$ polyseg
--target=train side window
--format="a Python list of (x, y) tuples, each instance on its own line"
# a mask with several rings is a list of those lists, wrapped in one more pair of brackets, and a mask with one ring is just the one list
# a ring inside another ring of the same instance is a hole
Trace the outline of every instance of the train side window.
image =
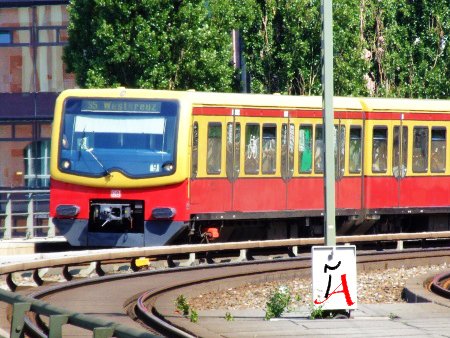
[(259, 124), (246, 124), (245, 143), (245, 156), (244, 169), (246, 174), (259, 174), (260, 149), (260, 128)]
[(442, 127), (433, 127), (431, 133), (431, 143), (430, 164), (430, 168), (432, 173), (441, 172), (445, 172), (446, 168), (446, 128)]
[(373, 136), (372, 159), (372, 171), (376, 173), (385, 173), (387, 170), (387, 127), (383, 126), (377, 126), (373, 128)]
[[(400, 136), (400, 126), (395, 126), (393, 130), (393, 173), (395, 177), (404, 177), (406, 173), (407, 165), (408, 140), (408, 127), (404, 126), (402, 128), (402, 132)], [(400, 158), (401, 160), (401, 166), (400, 163)], [(401, 138), (401, 143), (399, 142)]]
[(315, 138), (314, 159), (314, 169), (315, 173), (323, 173), (324, 169), (324, 144), (323, 129), (322, 125), (317, 125), (315, 129)]
[(414, 127), (413, 132), (413, 162), (412, 166), (413, 172), (427, 172), (428, 168), (428, 136), (429, 132), (428, 127)]
[(192, 137), (193, 137), (192, 144), (192, 162), (191, 177), (194, 178), (197, 176), (198, 170), (198, 136), (199, 138), (198, 130), (198, 122), (194, 122), (193, 126), (193, 130)]
[(281, 170), (283, 178), (292, 177), (293, 172), (294, 168), (294, 157), (295, 129), (294, 124), (289, 124), (289, 129), (287, 123), (282, 124), (281, 149), (282, 152), (281, 157)]
[(208, 130), (207, 153), (207, 174), (220, 174), (221, 170), (221, 153), (222, 145), (221, 147), (222, 139), (222, 123), (210, 122), (208, 125)]
[(362, 152), (362, 148), (361, 127), (359, 126), (351, 126), (350, 129), (349, 157), (349, 172), (355, 174), (361, 173)]
[(240, 138), (241, 130), (240, 123), (233, 123), (231, 122), (227, 124), (227, 132), (226, 157), (227, 177), (231, 179), (232, 178), (236, 178), (239, 176), (240, 166)]
[(308, 125), (301, 125), (299, 128), (299, 147), (298, 151), (299, 159), (299, 173), (312, 173), (312, 139), (313, 141), (312, 135), (313, 131), (312, 130), (312, 126)]
[(345, 172), (345, 133), (346, 129), (345, 125), (335, 125), (334, 142), (335, 167), (335, 174), (338, 179), (343, 176)]
[(272, 124), (264, 124), (262, 130), (263, 134), (262, 143), (262, 174), (273, 174), (276, 172), (277, 158), (277, 130), (276, 125)]

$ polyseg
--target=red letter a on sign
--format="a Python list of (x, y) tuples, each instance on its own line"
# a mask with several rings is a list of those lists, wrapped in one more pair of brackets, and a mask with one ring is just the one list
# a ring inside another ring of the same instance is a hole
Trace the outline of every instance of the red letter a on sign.
[[(334, 289), (328, 296), (327, 298), (322, 301), (314, 300), (314, 304), (318, 305), (322, 304), (328, 300), (329, 298), (335, 294), (342, 293), (344, 293), (347, 305), (350, 306), (354, 304), (352, 300), (349, 292), (346, 278), (346, 274), (342, 274), (344, 275), (341, 275), (341, 284)], [(341, 290), (337, 290), (341, 285), (344, 288)]]

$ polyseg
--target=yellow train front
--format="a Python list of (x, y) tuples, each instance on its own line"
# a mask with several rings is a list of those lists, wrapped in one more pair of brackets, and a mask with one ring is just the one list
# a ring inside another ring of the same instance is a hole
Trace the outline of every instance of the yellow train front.
[(189, 123), (189, 110), (177, 94), (151, 91), (131, 90), (120, 88), (107, 90), (69, 90), (62, 93), (56, 102), (52, 141), (51, 172), (51, 217), (59, 233), (65, 236), (72, 246), (128, 246), (161, 245), (169, 243), (179, 236), (186, 227), (186, 207), (188, 191), (188, 129), (180, 127)]

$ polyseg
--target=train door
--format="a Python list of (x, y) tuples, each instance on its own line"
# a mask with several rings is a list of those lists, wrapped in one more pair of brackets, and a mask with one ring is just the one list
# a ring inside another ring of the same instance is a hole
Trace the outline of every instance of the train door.
[(227, 136), (227, 123), (231, 117), (217, 116), (210, 116), (196, 115), (193, 120), (192, 137), (191, 171), (190, 190), (190, 205), (191, 213), (198, 215), (205, 214), (226, 212), (231, 210), (232, 187), (230, 182), (227, 178), (226, 165), (226, 150), (224, 150)]
[(402, 186), (403, 181), (406, 175), (407, 170), (407, 166), (408, 134), (408, 128), (401, 123), (400, 126), (394, 126), (393, 131), (393, 154), (392, 163), (393, 175), (397, 181), (397, 207), (401, 206)]

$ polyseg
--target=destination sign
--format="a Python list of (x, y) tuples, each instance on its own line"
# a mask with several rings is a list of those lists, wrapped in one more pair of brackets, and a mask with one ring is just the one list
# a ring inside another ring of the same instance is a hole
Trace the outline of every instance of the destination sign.
[(122, 112), (131, 112), (154, 113), (161, 113), (161, 102), (142, 101), (136, 100), (127, 100), (129, 101), (121, 100), (83, 100), (82, 103), (81, 111)]

